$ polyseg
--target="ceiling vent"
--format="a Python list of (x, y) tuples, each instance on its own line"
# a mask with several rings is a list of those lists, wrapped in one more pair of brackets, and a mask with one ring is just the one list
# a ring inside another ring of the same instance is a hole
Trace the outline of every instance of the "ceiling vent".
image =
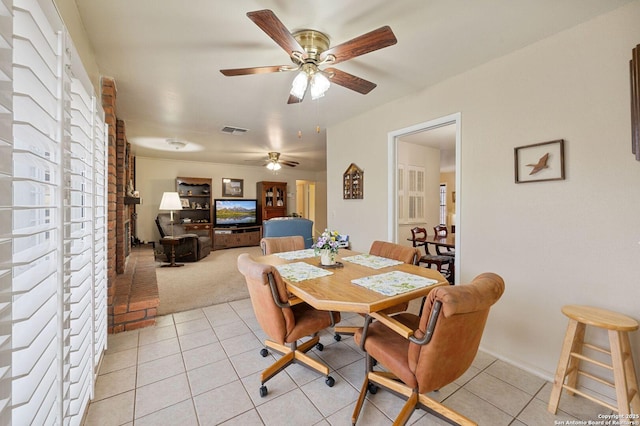
[(226, 126), (221, 129), (222, 134), (223, 133), (234, 135), (241, 135), (249, 131), (246, 129), (235, 127), (230, 126)]

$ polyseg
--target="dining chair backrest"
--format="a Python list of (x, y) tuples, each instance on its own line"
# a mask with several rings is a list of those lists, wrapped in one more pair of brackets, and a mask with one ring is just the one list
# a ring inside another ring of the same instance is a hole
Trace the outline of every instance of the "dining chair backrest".
[(448, 233), (448, 229), (447, 229), (446, 225), (440, 224), (433, 228), (434, 230), (435, 235), (439, 237), (447, 237)]
[(427, 236), (426, 228), (420, 227), (415, 227), (411, 229), (411, 230), (413, 245), (415, 247), (418, 245), (416, 241), (417, 238), (425, 239)]
[(369, 253), (370, 254), (396, 260), (400, 261), (404, 263), (417, 265), (420, 257), (420, 253), (417, 248), (413, 247), (405, 246), (389, 242), (379, 241), (374, 241), (371, 246)]
[(305, 242), (303, 237), (299, 235), (294, 236), (274, 237), (265, 237), (261, 239), (260, 244), (263, 254), (266, 255), (283, 252), (299, 250), (305, 249)]

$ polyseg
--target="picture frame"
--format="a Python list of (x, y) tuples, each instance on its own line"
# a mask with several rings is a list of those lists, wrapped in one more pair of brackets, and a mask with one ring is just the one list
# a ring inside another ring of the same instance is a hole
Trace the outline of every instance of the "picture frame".
[(543, 142), (514, 148), (515, 183), (521, 183), (563, 180), (565, 179), (564, 155), (564, 140), (560, 139), (547, 142)]
[(189, 199), (185, 198), (181, 198), (181, 205), (183, 209), (187, 209), (191, 208)]
[(243, 179), (222, 178), (222, 197), (234, 197), (243, 198)]

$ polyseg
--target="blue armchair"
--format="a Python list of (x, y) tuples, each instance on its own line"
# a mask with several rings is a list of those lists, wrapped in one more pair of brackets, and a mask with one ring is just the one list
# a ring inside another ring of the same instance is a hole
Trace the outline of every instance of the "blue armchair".
[(310, 248), (313, 243), (312, 228), (313, 230), (313, 221), (304, 218), (294, 217), (280, 217), (263, 221), (263, 237), (273, 237), (292, 236), (299, 235), (303, 237), (305, 244), (305, 248)]

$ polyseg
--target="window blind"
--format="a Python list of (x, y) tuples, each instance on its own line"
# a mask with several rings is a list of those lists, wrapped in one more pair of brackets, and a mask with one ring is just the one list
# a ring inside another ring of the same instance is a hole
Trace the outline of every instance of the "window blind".
[[(6, 98), (0, 96), (0, 103), (7, 100), (7, 110), (9, 134), (0, 133), (0, 149), (9, 151), (10, 164), (0, 163), (0, 193), (10, 193), (11, 205), (0, 207), (0, 213), (13, 225), (6, 230), (0, 227), (0, 284), (9, 296), (4, 310), (0, 309), (0, 321), (8, 319), (6, 324), (0, 322), (0, 344), (10, 348), (11, 357), (2, 375), (0, 416), (15, 424), (80, 424), (93, 391), (97, 366), (106, 344), (106, 145), (104, 115), (97, 103), (85, 72), (77, 66), (77, 54), (50, 0), (14, 0), (13, 5), (1, 0), (13, 30), (8, 80), (13, 79), (13, 95)], [(0, 374), (3, 366), (0, 354)]]

